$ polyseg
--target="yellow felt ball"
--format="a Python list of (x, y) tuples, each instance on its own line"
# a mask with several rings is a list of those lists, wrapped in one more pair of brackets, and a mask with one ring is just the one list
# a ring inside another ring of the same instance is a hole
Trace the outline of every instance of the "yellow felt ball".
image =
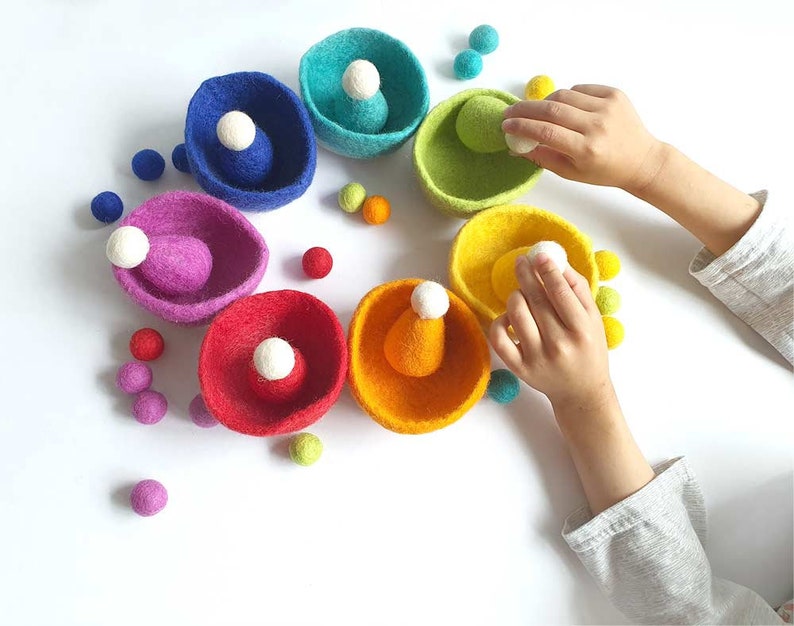
[(491, 274), (491, 281), (494, 292), (503, 303), (506, 303), (511, 293), (519, 288), (518, 281), (515, 274), (515, 264), (518, 257), (527, 253), (531, 248), (524, 246), (512, 250), (504, 254), (494, 263)]
[(389, 219), (391, 210), (389, 201), (383, 196), (374, 195), (367, 198), (364, 202), (362, 210), (364, 220), (371, 225), (379, 225), (384, 223)]
[(549, 76), (543, 75), (538, 75), (529, 80), (525, 87), (524, 96), (526, 100), (543, 100), (556, 90), (553, 80)]
[(366, 198), (366, 193), (365, 189), (360, 183), (354, 182), (350, 182), (341, 188), (338, 194), (338, 203), (341, 209), (348, 213), (354, 213), (360, 210)]
[(601, 250), (596, 252), (595, 253), (595, 260), (598, 270), (600, 280), (610, 280), (618, 274), (621, 268), (620, 260), (615, 253), (607, 250)]
[(610, 316), (603, 316), (602, 321), (604, 326), (608, 349), (613, 349), (620, 345), (624, 341), (625, 331), (623, 325), (618, 319)]
[(599, 310), (602, 315), (610, 315), (618, 311), (621, 305), (621, 295), (614, 289), (607, 286), (600, 286), (595, 300)]

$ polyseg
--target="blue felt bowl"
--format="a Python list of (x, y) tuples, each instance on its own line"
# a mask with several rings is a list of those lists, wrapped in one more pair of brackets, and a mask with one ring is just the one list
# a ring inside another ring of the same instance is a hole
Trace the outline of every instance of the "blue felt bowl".
[[(295, 93), (284, 84), (267, 74), (255, 72), (241, 72), (211, 78), (203, 82), (194, 95), (188, 107), (185, 132), (185, 145), (190, 169), (201, 187), (208, 193), (242, 210), (255, 211), (268, 211), (285, 205), (302, 195), (311, 183), (316, 169), (316, 142), (307, 110)], [(225, 179), (219, 164), (219, 151), (224, 149), (218, 140), (216, 130), (218, 120), (226, 113), (233, 110), (244, 111), (266, 133), (273, 146), (273, 165), (265, 180), (256, 188), (242, 188)]]
[[(332, 151), (344, 156), (363, 159), (375, 157), (396, 150), (414, 134), (429, 109), (429, 93), (425, 73), (419, 61), (404, 43), (380, 31), (363, 28), (352, 28), (335, 33), (311, 47), (301, 58), (299, 76), (301, 94), (305, 103), (320, 144)], [(335, 119), (335, 102), (345, 96), (342, 86), (342, 76), (348, 65), (356, 59), (367, 59), (377, 67), (381, 77), (381, 90), (389, 107), (389, 116), (385, 126), (379, 133), (371, 134), (355, 132), (339, 124)]]

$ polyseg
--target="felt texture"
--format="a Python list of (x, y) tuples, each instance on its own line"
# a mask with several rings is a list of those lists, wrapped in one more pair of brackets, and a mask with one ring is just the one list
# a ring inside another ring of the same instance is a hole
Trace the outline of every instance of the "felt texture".
[[(381, 31), (363, 28), (351, 28), (333, 34), (312, 46), (301, 58), (299, 73), (300, 90), (313, 124), (319, 143), (334, 152), (351, 158), (368, 159), (397, 150), (414, 134), (429, 108), (429, 93), (425, 73), (419, 61), (405, 44)], [(338, 123), (335, 117), (336, 102), (345, 95), (342, 85), (342, 76), (351, 62), (358, 59), (370, 60), (377, 68), (381, 79), (381, 91), (387, 103), (389, 115), (385, 125), (378, 133), (373, 134), (356, 132)]]
[(201, 394), (197, 394), (189, 404), (189, 415), (194, 424), (201, 428), (211, 428), (217, 426), (219, 423), (215, 417), (210, 413), (205, 404)]
[(459, 93), (437, 105), (428, 115), (418, 131), (414, 142), (413, 159), (415, 172), (426, 195), (433, 205), (444, 213), (457, 217), (468, 218), (485, 208), (506, 203), (528, 191), (537, 181), (543, 169), (525, 159), (510, 156), (507, 151), (487, 154), (471, 151), (460, 141), (456, 129), (457, 116), (469, 99), (478, 96), (488, 96), (497, 98), (509, 105), (519, 101), (516, 97), (506, 92), (486, 89), (471, 89)]
[(380, 132), (384, 127), (388, 119), (389, 109), (387, 101), (379, 89), (371, 98), (364, 100), (355, 99), (345, 95), (340, 96), (335, 103), (334, 110), (334, 120), (341, 126), (357, 133), (368, 134), (375, 134)]
[(443, 317), (435, 319), (422, 319), (412, 308), (408, 308), (397, 320), (386, 334), (384, 345), (384, 355), (391, 366), (400, 373), (407, 376), (420, 377), (429, 376), (438, 370), (443, 362), (445, 345), (445, 325)]
[(139, 228), (123, 224), (111, 233), (106, 245), (106, 255), (108, 259), (114, 266), (125, 269), (131, 269), (140, 265), (146, 259), (151, 245), (148, 236)]
[(248, 147), (239, 151), (227, 148), (218, 140), (215, 150), (218, 168), (223, 179), (231, 185), (241, 189), (255, 190), (265, 185), (274, 162), (274, 153), (272, 143), (268, 137), (260, 129), (256, 128), (252, 144)]
[(469, 36), (469, 46), (474, 50), (484, 55), (489, 54), (497, 49), (499, 42), (499, 36), (497, 31), (493, 26), (486, 24), (482, 24), (473, 29)]
[(117, 372), (116, 379), (116, 384), (119, 389), (125, 393), (130, 394), (136, 394), (146, 390), (151, 386), (153, 379), (152, 369), (147, 365), (133, 361), (122, 364)]
[(300, 393), (306, 383), (307, 369), (305, 360), (300, 350), (294, 349), (294, 365), (291, 371), (284, 377), (276, 379), (265, 378), (256, 367), (253, 361), (249, 363), (248, 372), (249, 384), (258, 397), (270, 403), (283, 403), (293, 401)]
[[(325, 304), (313, 296), (299, 291), (284, 290), (261, 293), (241, 299), (230, 306), (213, 321), (204, 338), (199, 357), (198, 372), (202, 395), (210, 412), (222, 423), (232, 430), (256, 436), (278, 435), (298, 431), (319, 420), (336, 401), (342, 389), (347, 371), (348, 353), (343, 330), (334, 312)], [(283, 338), (303, 354), (306, 364), (306, 380), (297, 397), (286, 403), (267, 402), (258, 396), (249, 384), (247, 372), (254, 350), (264, 339), (275, 336)]]
[(467, 49), (460, 52), (455, 56), (453, 64), (453, 70), (456, 77), (460, 80), (469, 80), (475, 78), (481, 73), (483, 66), (483, 62), (481, 54), (475, 50), (471, 49)]
[(616, 290), (610, 287), (601, 285), (596, 295), (596, 303), (601, 314), (604, 315), (611, 315), (619, 310), (621, 305), (621, 296)]
[(361, 209), (366, 198), (366, 190), (360, 183), (350, 182), (341, 188), (338, 195), (338, 203), (340, 208), (347, 213), (356, 213)]
[(613, 252), (606, 250), (600, 250), (595, 253), (595, 261), (597, 265), (600, 279), (605, 281), (610, 280), (616, 277), (620, 271), (621, 267), (621, 263), (619, 257)]
[(539, 144), (538, 142), (532, 139), (508, 133), (505, 136), (505, 141), (508, 148), (512, 153), (519, 155), (526, 154), (533, 151)]
[(603, 316), (602, 321), (604, 326), (608, 349), (612, 350), (620, 345), (623, 341), (625, 336), (625, 332), (623, 324), (616, 318), (609, 316)]
[(329, 251), (322, 247), (312, 247), (305, 252), (302, 258), (302, 267), (304, 272), (309, 278), (318, 279), (323, 278), (329, 274), (333, 266), (333, 259)]
[(183, 173), (190, 173), (190, 166), (188, 161), (186, 148), (184, 143), (180, 143), (173, 149), (171, 157), (172, 163), (177, 170)]
[(502, 303), (506, 304), (508, 298), (511, 293), (520, 288), (515, 273), (515, 264), (518, 257), (528, 252), (530, 248), (525, 245), (507, 252), (497, 259), (492, 268), (491, 273), (491, 284), (494, 292)]
[(518, 378), (510, 370), (504, 369), (498, 369), (491, 372), (490, 378), (487, 389), (487, 394), (491, 399), (500, 404), (508, 404), (515, 400), (520, 391), (520, 384)]
[(243, 111), (233, 110), (225, 113), (221, 116), (216, 125), (216, 134), (221, 144), (226, 148), (233, 151), (243, 151), (250, 147), (255, 141), (257, 133), (257, 127), (252, 118)]
[(151, 479), (147, 479), (137, 483), (132, 490), (130, 497), (131, 506), (134, 512), (141, 516), (151, 516), (157, 514), (166, 506), (168, 499), (168, 494), (166, 488), (158, 481)]
[(342, 83), (343, 91), (351, 98), (359, 100), (367, 100), (376, 95), (380, 88), (380, 75), (376, 66), (370, 61), (363, 59), (357, 59), (350, 63), (342, 74)]
[(364, 202), (362, 208), (363, 219), (370, 225), (381, 225), (389, 220), (391, 212), (390, 202), (385, 197), (377, 195), (367, 197)]
[(146, 181), (153, 181), (159, 179), (163, 174), (165, 167), (165, 160), (158, 152), (152, 149), (143, 149), (135, 154), (131, 161), (131, 167), (134, 174), (140, 179)]
[(166, 294), (173, 295), (189, 294), (202, 289), (207, 282), (212, 270), (212, 255), (208, 247), (202, 240), (192, 236), (180, 235), (159, 235), (150, 239), (150, 247), (147, 257), (139, 266), (140, 274), (157, 289)]
[(508, 149), (501, 127), (504, 111), (508, 105), (504, 100), (490, 96), (474, 96), (466, 101), (457, 114), (455, 125), (457, 134), (462, 143), (469, 149), (481, 153), (490, 153)]
[(168, 405), (167, 399), (162, 393), (149, 389), (139, 392), (133, 402), (132, 413), (134, 417), (139, 423), (147, 425), (155, 424), (162, 420), (167, 411)]
[(504, 205), (494, 207), (480, 213), (467, 222), (459, 231), (451, 248), (449, 266), (450, 284), (454, 292), (464, 300), (480, 317), (484, 323), (489, 325), (496, 317), (505, 311), (504, 292), (510, 293), (505, 286), (501, 292), (502, 297), (495, 291), (493, 283), (493, 265), (511, 251), (532, 245), (539, 241), (548, 240), (556, 241), (566, 248), (569, 264), (586, 278), (594, 296), (598, 287), (598, 274), (590, 239), (570, 222), (551, 212), (527, 205)]
[(556, 90), (553, 80), (549, 76), (543, 75), (537, 75), (529, 80), (525, 87), (524, 96), (526, 100), (543, 100)]
[(323, 449), (322, 441), (315, 435), (311, 433), (300, 433), (291, 440), (289, 447), (289, 453), (292, 460), (297, 464), (303, 466), (308, 466), (314, 464), (321, 456)]
[(188, 325), (199, 325), (207, 323), (220, 311), (234, 301), (253, 292), (261, 280), (267, 265), (269, 253), (266, 243), (257, 229), (237, 210), (218, 199), (203, 194), (181, 191), (175, 191), (156, 196), (145, 202), (123, 219), (121, 224), (137, 226), (152, 237), (163, 235), (181, 235), (194, 237), (203, 241), (211, 252), (213, 263), (209, 278), (203, 288), (188, 294), (176, 296), (167, 294), (154, 287), (141, 273), (139, 268), (129, 270), (113, 267), (113, 273), (118, 283), (134, 302), (161, 318), (174, 323)]
[(429, 432), (448, 426), (464, 415), (485, 393), (490, 371), (490, 357), (488, 345), (474, 315), (460, 298), (450, 293), (450, 307), (444, 319), (446, 327), (443, 364), (434, 374), (423, 377), (405, 376), (394, 369), (383, 354), (386, 335), (408, 306), (413, 289), (422, 281), (418, 279), (406, 279), (380, 285), (372, 290), (362, 299), (353, 315), (349, 330), (350, 364), (349, 380), (352, 393), (363, 410), (385, 428), (400, 433), (416, 434)]
[[(316, 143), (306, 108), (293, 91), (270, 75), (256, 72), (242, 72), (211, 78), (203, 82), (193, 96), (188, 107), (185, 131), (185, 144), (190, 168), (201, 187), (207, 192), (242, 210), (265, 211), (281, 207), (301, 196), (312, 182), (316, 167)], [(238, 187), (223, 176), (218, 164), (218, 140), (216, 126), (220, 117), (231, 110), (239, 110), (248, 114), (271, 142), (273, 150), (273, 162), (269, 174), (261, 185), (251, 189)]]
[(439, 283), (431, 281), (423, 281), (413, 290), (410, 301), (411, 307), (422, 320), (431, 320), (443, 317), (449, 309), (449, 298), (447, 290)]
[(158, 359), (162, 355), (165, 346), (163, 337), (157, 330), (150, 328), (141, 328), (133, 333), (130, 339), (129, 346), (130, 352), (134, 358), (143, 361), (150, 361)]
[(112, 191), (105, 191), (98, 194), (93, 198), (90, 206), (92, 214), (98, 221), (105, 223), (111, 223), (117, 221), (121, 216), (123, 212), (123, 203), (120, 197)]

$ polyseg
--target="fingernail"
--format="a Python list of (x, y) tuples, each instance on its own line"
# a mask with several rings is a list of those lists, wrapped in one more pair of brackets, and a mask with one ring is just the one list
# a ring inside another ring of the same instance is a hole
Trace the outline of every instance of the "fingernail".
[(539, 266), (543, 264), (549, 260), (549, 256), (545, 253), (541, 252), (534, 257), (534, 262), (535, 266)]
[(516, 270), (527, 267), (528, 259), (523, 253), (516, 258), (515, 265)]

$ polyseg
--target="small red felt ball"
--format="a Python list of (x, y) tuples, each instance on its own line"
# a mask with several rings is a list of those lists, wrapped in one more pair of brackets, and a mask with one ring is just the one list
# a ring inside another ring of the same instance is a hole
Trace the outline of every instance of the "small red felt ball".
[(154, 360), (160, 357), (164, 350), (164, 340), (161, 334), (153, 328), (143, 328), (138, 330), (132, 335), (129, 345), (130, 351), (133, 357), (142, 361), (149, 361)]
[(333, 264), (333, 259), (329, 251), (322, 247), (313, 247), (306, 251), (303, 256), (302, 261), (303, 270), (308, 277), (318, 279), (327, 276), (331, 271)]

